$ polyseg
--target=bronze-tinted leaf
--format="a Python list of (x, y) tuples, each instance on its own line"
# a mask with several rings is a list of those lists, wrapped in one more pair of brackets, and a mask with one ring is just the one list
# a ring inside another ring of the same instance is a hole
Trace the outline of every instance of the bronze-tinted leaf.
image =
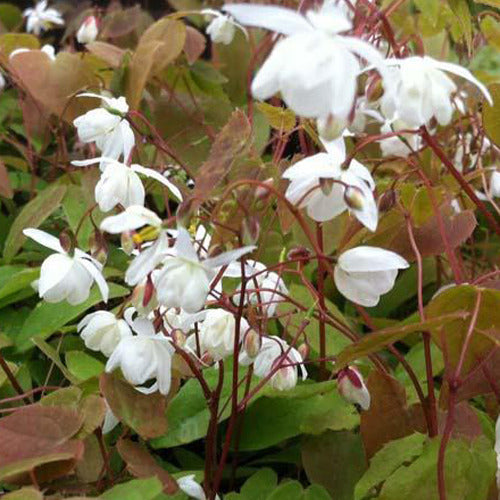
[(3, 161), (0, 161), (0, 196), (2, 196), (9, 199), (13, 197), (13, 191), (10, 182), (7, 169)]
[(369, 459), (388, 442), (409, 435), (416, 431), (421, 432), (426, 432), (424, 414), (420, 405), (407, 406), (405, 389), (397, 380), (388, 374), (377, 371), (373, 371), (367, 379), (367, 386), (371, 396), (371, 405), (369, 410), (361, 412), (361, 432), (367, 456)]
[(112, 44), (104, 42), (99, 41), (95, 41), (86, 45), (87, 50), (107, 63), (113, 68), (117, 68), (120, 66), (125, 50)]
[(185, 44), (183, 49), (187, 60), (189, 64), (193, 64), (201, 55), (204, 52), (206, 44), (206, 40), (204, 36), (197, 30), (190, 26), (186, 26), (186, 33)]
[(166, 398), (157, 392), (149, 395), (144, 394), (138, 391), (128, 383), (111, 374), (103, 374), (100, 379), (100, 387), (103, 394), (115, 416), (125, 424), (133, 429), (144, 438), (149, 438), (158, 437), (164, 434), (167, 429), (167, 423), (165, 414)]
[(500, 83), (495, 83), (488, 87), (493, 99), (493, 107), (484, 101), (483, 105), (483, 122), (486, 133), (491, 140), (498, 146), (500, 146)]
[(146, 448), (137, 443), (127, 439), (120, 439), (117, 444), (118, 452), (127, 465), (127, 468), (131, 474), (138, 478), (147, 478), (155, 476), (162, 482), (164, 489), (164, 493), (171, 495), (177, 492), (178, 488), (176, 481), (170, 475), (167, 471), (160, 466)]

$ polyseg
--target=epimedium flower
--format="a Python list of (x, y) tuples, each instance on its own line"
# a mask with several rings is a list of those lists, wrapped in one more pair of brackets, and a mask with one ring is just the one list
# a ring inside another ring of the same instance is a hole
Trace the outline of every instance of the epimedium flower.
[(206, 16), (212, 16), (212, 18), (206, 29), (206, 31), (213, 43), (220, 43), (228, 46), (234, 38), (237, 28), (241, 29), (245, 35), (247, 34), (245, 28), (236, 22), (231, 17), (224, 14), (223, 13), (213, 9), (204, 9), (200, 12)]
[(290, 183), (285, 194), (286, 198), (292, 203), (306, 209), (309, 216), (316, 221), (323, 222), (333, 218), (348, 210), (366, 227), (371, 231), (375, 231), (378, 223), (378, 211), (373, 194), (375, 184), (369, 170), (356, 160), (352, 159), (348, 168), (344, 170), (341, 166), (345, 158), (345, 149), (343, 137), (331, 142), (323, 142), (327, 151), (303, 159), (288, 168), (283, 174), (283, 178), (288, 179)]
[(103, 231), (114, 234), (135, 230), (145, 225), (156, 227), (160, 227), (163, 221), (152, 211), (141, 205), (130, 205), (122, 212), (116, 215), (107, 217), (101, 222), (100, 229)]
[(396, 115), (405, 123), (412, 127), (417, 127), (428, 124), (434, 116), (440, 125), (447, 125), (451, 120), (453, 112), (451, 96), (457, 89), (456, 85), (446, 73), (450, 73), (469, 81), (477, 87), (491, 105), (492, 101), (490, 94), (486, 87), (474, 77), (470, 71), (456, 64), (436, 60), (428, 56), (414, 56), (402, 59), (389, 59), (385, 61), (386, 65), (395, 67), (391, 73), (393, 78), (384, 79), (385, 92), (381, 100), (381, 107), (385, 116), (390, 119)]
[(494, 197), (500, 197), (500, 173), (496, 169), (492, 174), (490, 180), (490, 188), (491, 196)]
[(300, 366), (302, 380), (306, 379), (308, 374), (303, 362), (302, 356), (297, 349), (288, 345), (286, 341), (276, 336), (262, 337), (260, 349), (256, 356), (250, 356), (245, 349), (240, 353), (239, 362), (242, 366), (247, 366), (253, 363), (255, 375), (261, 378), (267, 377), (278, 365), (282, 365), (273, 374), (269, 380), (270, 386), (277, 390), (288, 390), (296, 386), (298, 379), (298, 370), (297, 365)]
[(26, 29), (30, 34), (31, 32), (38, 36), (44, 31), (48, 30), (54, 25), (64, 25), (64, 20), (61, 15), (56, 9), (48, 7), (48, 0), (40, 0), (34, 8), (25, 9), (22, 16), (27, 18)]
[(176, 242), (169, 256), (164, 259), (163, 265), (154, 282), (159, 303), (167, 307), (179, 307), (189, 313), (196, 313), (203, 308), (210, 289), (210, 282), (216, 276), (218, 268), (225, 266), (238, 259), (245, 254), (254, 250), (256, 246), (249, 246), (223, 253), (215, 257), (200, 260), (191, 241), (189, 233), (182, 227), (178, 231)]
[[(233, 354), (236, 329), (236, 320), (232, 313), (220, 308), (215, 309), (210, 309), (206, 311), (205, 317), (199, 328), (199, 335), (200, 345), (202, 353), (207, 353), (215, 362), (224, 359), (229, 355)], [(240, 319), (240, 342), (244, 335), (249, 328), (248, 324), (244, 318)]]
[(277, 6), (242, 4), (227, 4), (223, 9), (244, 25), (264, 28), (285, 36), (276, 43), (271, 53), (258, 72), (252, 83), (252, 93), (256, 98), (264, 100), (279, 92), (285, 102), (296, 114), (308, 118), (326, 118), (330, 116), (342, 120), (346, 120), (354, 104), (357, 77), (361, 70), (360, 57), (366, 60), (380, 72), (385, 73), (382, 57), (377, 50), (368, 43), (358, 38), (339, 34), (352, 28), (351, 22), (341, 9), (327, 1), (319, 10), (310, 10), (303, 15), (293, 10)]
[(334, 270), (334, 281), (340, 293), (353, 302), (366, 307), (372, 307), (378, 304), (381, 295), (385, 294), (393, 288), (399, 269), (409, 268), (408, 262), (402, 257), (394, 252), (377, 247), (365, 246), (359, 246), (343, 252), (340, 256)]
[(371, 400), (370, 394), (366, 386), (362, 376), (357, 369), (348, 366), (340, 371), (337, 378), (339, 392), (345, 400), (351, 403), (359, 405), (364, 410), (368, 410), (370, 406)]
[(73, 123), (77, 130), (79, 138), (82, 142), (87, 143), (95, 142), (96, 146), (101, 152), (103, 157), (117, 160), (123, 156), (124, 162), (127, 162), (135, 144), (135, 136), (129, 123), (125, 118), (126, 113), (129, 111), (129, 107), (124, 97), (112, 98), (93, 93), (82, 93), (77, 97), (91, 97), (103, 100), (103, 106), (89, 111), (83, 115), (76, 118)]
[[(379, 140), (379, 144), (384, 157), (394, 156), (398, 157), (405, 158), (414, 152), (420, 149), (422, 142), (420, 135), (417, 133), (404, 133), (402, 134), (389, 137)], [(394, 118), (393, 120), (388, 120), (383, 123), (380, 130), (384, 134), (394, 131), (395, 132), (402, 130), (412, 129), (409, 125), (398, 119)]]
[(97, 38), (98, 32), (98, 27), (97, 20), (95, 16), (88, 16), (83, 22), (78, 30), (76, 34), (77, 41), (81, 44), (87, 44), (93, 42)]
[(123, 337), (132, 336), (132, 331), (126, 321), (122, 319), (118, 319), (113, 313), (106, 311), (98, 311), (87, 315), (78, 323), (77, 330), (84, 342), (86, 347), (92, 350), (102, 352), (105, 356), (109, 357)]
[[(190, 498), (198, 500), (206, 500), (207, 497), (202, 487), (195, 479), (195, 474), (190, 474), (177, 479), (177, 483), (182, 492), (186, 494)], [(215, 495), (215, 500), (221, 500), (218, 494)]]
[(102, 264), (76, 247), (73, 254), (68, 253), (62, 246), (59, 239), (43, 231), (32, 228), (23, 229), (24, 234), (38, 243), (56, 252), (45, 259), (41, 267), (38, 288), (39, 296), (48, 302), (54, 303), (66, 300), (72, 305), (80, 304), (88, 298), (92, 284), (96, 282), (100, 290), (103, 300), (107, 302), (109, 291), (108, 286), (102, 274)]
[[(111, 372), (120, 367), (125, 379), (143, 393), (151, 393), (157, 391), (165, 395), (169, 393), (171, 382), (171, 365), (174, 348), (169, 339), (161, 333), (156, 333), (154, 326), (151, 321), (145, 318), (132, 318), (136, 311), (132, 308), (128, 308), (124, 315), (127, 322), (135, 333), (135, 335), (126, 336), (122, 338), (110, 356), (106, 365), (106, 372)], [(142, 387), (145, 383), (153, 379), (156, 381), (149, 387)]]
[(133, 164), (129, 166), (114, 159), (103, 157), (93, 158), (93, 159), (77, 161), (72, 161), (72, 165), (83, 167), (99, 163), (102, 172), (101, 177), (95, 188), (95, 198), (101, 211), (105, 212), (109, 211), (119, 204), (126, 208), (135, 205), (144, 205), (145, 195), (145, 190), (138, 174), (140, 174), (156, 180), (165, 186), (180, 200), (182, 200), (182, 195), (177, 187), (161, 174), (150, 168), (147, 168), (137, 164)]

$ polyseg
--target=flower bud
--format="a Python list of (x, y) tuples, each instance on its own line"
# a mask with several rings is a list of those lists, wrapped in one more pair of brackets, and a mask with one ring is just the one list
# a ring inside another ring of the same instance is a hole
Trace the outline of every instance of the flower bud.
[(386, 212), (388, 211), (395, 205), (396, 201), (396, 192), (392, 189), (388, 189), (388, 190), (384, 192), (380, 198), (379, 205), (379, 210), (382, 212)]
[(284, 391), (292, 389), (297, 385), (297, 379), (298, 379), (296, 367), (292, 365), (292, 361), (288, 357), (284, 359), (280, 357), (274, 363), (281, 363), (282, 367), (278, 369), (270, 379), (270, 383), (271, 387), (277, 390)]
[(243, 345), (246, 352), (249, 357), (252, 358), (256, 357), (259, 352), (262, 345), (262, 340), (260, 335), (253, 329), (249, 329), (246, 333), (244, 337)]
[(320, 186), (321, 190), (325, 196), (331, 195), (330, 194), (333, 188), (334, 182), (332, 179), (320, 178), (319, 181)]
[(367, 86), (366, 95), (370, 102), (374, 102), (381, 98), (384, 92), (384, 88), (383, 87), (381, 78), (377, 76), (369, 82)]
[(370, 395), (361, 375), (354, 367), (346, 367), (338, 373), (337, 379), (339, 392), (345, 400), (351, 403), (359, 405), (364, 410), (368, 410), (370, 406)]
[(255, 216), (248, 216), (243, 219), (241, 225), (241, 234), (242, 240), (244, 245), (254, 245), (258, 241), (260, 230), (260, 224), (258, 218)]
[[(271, 192), (271, 191), (264, 186), (260, 186), (255, 189), (255, 197), (260, 200), (265, 201), (270, 196)], [(274, 181), (273, 178), (269, 178), (264, 181), (263, 180), (263, 184), (271, 186), (273, 186)]]
[(96, 38), (98, 34), (98, 29), (97, 20), (95, 16), (88, 16), (83, 22), (78, 31), (76, 35), (77, 41), (81, 44), (87, 44), (93, 42)]
[(302, 343), (297, 349), (303, 360), (305, 360), (309, 357), (310, 351), (310, 347), (306, 343)]
[(317, 119), (317, 127), (318, 133), (323, 140), (328, 141), (332, 141), (337, 138), (341, 136), (343, 132), (347, 125), (347, 120), (335, 117), (331, 114), (326, 118), (321, 118)]
[(90, 253), (97, 261), (104, 265), (106, 262), (108, 254), (108, 246), (106, 241), (103, 235), (100, 231), (96, 230), (91, 235), (89, 239)]
[(158, 306), (156, 295), (156, 291), (154, 287), (153, 283), (149, 276), (144, 281), (136, 286), (132, 294), (131, 301), (132, 304), (141, 316), (146, 316)]
[(186, 341), (186, 336), (184, 332), (183, 332), (179, 329), (174, 329), (172, 333), (172, 338), (173, 336), (174, 343), (180, 347), (183, 347)]
[(364, 197), (362, 191), (358, 188), (354, 186), (348, 186), (344, 192), (344, 200), (348, 207), (354, 210), (362, 210), (365, 202)]
[(60, 233), (59, 237), (59, 241), (61, 245), (65, 252), (70, 253), (72, 253), (73, 250), (75, 245), (75, 239), (73, 234), (72, 234), (67, 228)]

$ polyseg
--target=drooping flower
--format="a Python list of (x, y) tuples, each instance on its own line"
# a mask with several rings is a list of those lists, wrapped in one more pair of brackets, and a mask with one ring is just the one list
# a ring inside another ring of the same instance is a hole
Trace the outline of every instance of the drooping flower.
[(83, 22), (78, 30), (76, 35), (77, 41), (81, 44), (87, 44), (93, 42), (96, 38), (98, 34), (98, 28), (97, 19), (93, 16), (88, 16)]
[(48, 7), (48, 0), (40, 0), (34, 8), (24, 9), (23, 16), (27, 18), (26, 29), (30, 34), (31, 32), (38, 36), (44, 31), (48, 30), (54, 25), (64, 25), (64, 21), (60, 13), (56, 9)]
[(176, 242), (170, 256), (165, 259), (162, 268), (155, 281), (155, 285), (159, 303), (167, 307), (179, 307), (189, 313), (195, 313), (202, 309), (210, 289), (210, 281), (217, 275), (217, 269), (228, 264), (253, 250), (254, 246), (244, 247), (218, 255), (217, 257), (200, 260), (191, 242), (189, 234), (184, 228), (179, 228)]
[(75, 161), (71, 163), (76, 166), (88, 166), (99, 162), (102, 175), (95, 188), (95, 197), (101, 211), (105, 212), (109, 211), (119, 204), (126, 208), (135, 205), (144, 205), (145, 193), (143, 184), (138, 175), (141, 174), (147, 177), (152, 178), (160, 182), (165, 186), (180, 200), (182, 200), (182, 196), (178, 188), (172, 184), (169, 180), (154, 170), (137, 164), (133, 164), (129, 166), (114, 159), (104, 157), (100, 157), (87, 160)]
[(402, 59), (391, 59), (385, 61), (387, 65), (396, 67), (396, 71), (391, 71), (393, 78), (384, 79), (385, 92), (381, 100), (382, 111), (389, 120), (396, 115), (405, 123), (412, 127), (417, 127), (428, 124), (432, 117), (435, 117), (439, 124), (446, 125), (451, 121), (453, 110), (451, 96), (457, 89), (456, 85), (445, 72), (459, 76), (474, 84), (483, 94), (491, 105), (492, 100), (489, 92), (486, 87), (473, 76), (469, 70), (458, 65), (447, 62), (438, 61), (428, 56), (413, 56)]
[(366, 307), (372, 307), (378, 304), (381, 295), (385, 294), (393, 288), (398, 270), (408, 268), (409, 264), (405, 259), (394, 252), (377, 247), (365, 246), (359, 246), (342, 253), (339, 258), (334, 270), (334, 281), (340, 293), (353, 302)]
[(54, 303), (66, 300), (72, 305), (80, 304), (88, 298), (92, 284), (96, 282), (100, 290), (103, 300), (107, 302), (109, 291), (108, 286), (102, 274), (102, 265), (96, 260), (79, 249), (75, 249), (73, 255), (64, 250), (58, 238), (38, 229), (28, 228), (23, 230), (24, 234), (38, 243), (56, 252), (45, 259), (41, 267), (38, 289), (39, 296), (48, 302)]
[(102, 157), (109, 158), (117, 160), (123, 156), (124, 163), (128, 161), (132, 150), (135, 144), (135, 137), (129, 122), (124, 118), (125, 114), (129, 111), (129, 107), (124, 97), (112, 98), (92, 93), (82, 93), (77, 97), (94, 97), (103, 101), (104, 106), (91, 110), (75, 119), (73, 123), (77, 130), (80, 140), (85, 143), (95, 142), (96, 146), (102, 153)]
[(244, 349), (240, 354), (238, 362), (242, 365), (247, 366), (253, 363), (255, 375), (261, 378), (267, 377), (279, 364), (280, 366), (271, 377), (269, 381), (270, 385), (277, 390), (288, 390), (292, 388), (297, 384), (298, 374), (297, 364), (300, 366), (302, 380), (307, 379), (307, 371), (303, 363), (303, 359), (298, 350), (288, 345), (286, 341), (276, 336), (262, 337), (262, 343), (258, 353), (255, 357), (251, 357)]
[(348, 169), (342, 169), (341, 165), (345, 158), (345, 149), (342, 137), (330, 143), (324, 142), (327, 152), (314, 155), (299, 161), (285, 171), (283, 177), (291, 181), (285, 194), (286, 198), (292, 203), (306, 209), (309, 216), (318, 222), (322, 222), (332, 219), (347, 210), (354, 214), (357, 219), (371, 231), (375, 231), (378, 223), (378, 211), (372, 191), (376, 187), (373, 179), (367, 168), (353, 158)]
[(231, 17), (213, 9), (204, 9), (200, 12), (207, 16), (212, 16), (212, 19), (206, 29), (206, 32), (210, 37), (213, 43), (221, 43), (228, 46), (232, 41), (236, 32), (236, 28), (241, 29), (246, 34), (245, 28), (236, 22)]
[(242, 4), (227, 4), (223, 9), (244, 25), (264, 28), (286, 36), (277, 42), (272, 51), (252, 82), (252, 93), (256, 98), (264, 100), (279, 92), (287, 105), (298, 115), (309, 118), (326, 118), (330, 115), (336, 119), (346, 120), (353, 106), (356, 92), (356, 81), (361, 69), (359, 57), (365, 59), (380, 72), (385, 73), (382, 57), (376, 49), (366, 42), (353, 37), (338, 34), (350, 30), (352, 26), (344, 11), (327, 1), (318, 11), (310, 10), (303, 15), (293, 10), (277, 6)]
[[(204, 491), (202, 487), (195, 479), (195, 474), (191, 474), (177, 479), (178, 486), (188, 497), (197, 500), (206, 500), (207, 498)], [(218, 496), (216, 493), (215, 500), (220, 500), (219, 494)]]
[[(120, 367), (125, 379), (143, 393), (151, 393), (157, 391), (165, 395), (169, 393), (171, 382), (171, 364), (174, 348), (169, 339), (161, 333), (156, 333), (153, 324), (146, 318), (132, 318), (135, 312), (132, 308), (125, 311), (125, 318), (136, 334), (129, 336), (123, 337), (109, 358), (106, 367), (106, 372), (111, 372)], [(153, 379), (156, 381), (149, 387), (142, 387), (145, 383)]]
[(102, 352), (105, 356), (109, 357), (112, 353), (122, 338), (132, 335), (131, 329), (125, 320), (116, 318), (113, 313), (106, 311), (98, 311), (87, 315), (79, 322), (77, 329), (87, 348), (96, 351)]
[(496, 454), (497, 462), (497, 469), (496, 476), (497, 486), (500, 490), (500, 415), (499, 415), (496, 422), (495, 429), (495, 443), (494, 450)]
[(101, 222), (100, 229), (103, 231), (114, 234), (135, 230), (145, 225), (149, 225), (155, 227), (160, 227), (163, 221), (152, 211), (141, 205), (130, 205), (122, 212), (116, 215), (107, 217)]
[[(386, 157), (393, 156), (404, 158), (408, 157), (411, 153), (420, 149), (422, 141), (420, 135), (417, 133), (403, 133), (403, 134), (385, 138), (380, 140), (379, 143), (382, 153), (382, 155)], [(401, 130), (407, 130), (412, 128), (407, 124), (398, 119), (394, 119), (392, 120), (388, 120), (383, 123), (380, 130), (382, 134), (393, 132), (397, 132)]]
[[(236, 329), (236, 321), (233, 314), (223, 309), (210, 309), (206, 311), (206, 315), (199, 329), (199, 340), (202, 353), (207, 353), (215, 362), (224, 359), (234, 352), (234, 345)], [(243, 317), (240, 321), (240, 342), (249, 327), (245, 319)]]
[(370, 394), (364, 382), (362, 375), (353, 367), (346, 367), (339, 372), (337, 380), (339, 393), (349, 402), (360, 406), (364, 410), (369, 410), (371, 399)]

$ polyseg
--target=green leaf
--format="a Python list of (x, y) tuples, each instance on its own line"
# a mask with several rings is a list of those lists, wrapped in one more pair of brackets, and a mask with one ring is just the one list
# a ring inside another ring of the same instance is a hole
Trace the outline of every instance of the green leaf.
[(25, 33), (7, 33), (0, 36), (0, 49), (7, 57), (12, 52), (17, 49), (21, 48), (36, 49), (40, 49), (40, 43), (37, 37), (33, 35)]
[(491, 106), (485, 102), (483, 104), (483, 122), (486, 133), (493, 143), (500, 147), (500, 83), (494, 83), (488, 87), (493, 100), (493, 105)]
[[(447, 500), (483, 500), (488, 497), (488, 492), (490, 485), (494, 478), (496, 469), (496, 457), (492, 445), (485, 437), (481, 436), (470, 443), (464, 440), (454, 439), (450, 440), (446, 449), (444, 468)], [(430, 499), (439, 498), (437, 487), (437, 459), (440, 442), (440, 438), (435, 438), (425, 446), (423, 454), (410, 465), (400, 467), (385, 481), (378, 500), (399, 500), (403, 498), (414, 499)]]
[(405, 325), (400, 325), (375, 331), (366, 335), (360, 340), (346, 347), (339, 355), (337, 359), (336, 365), (339, 369), (345, 366), (354, 360), (380, 350), (386, 346), (400, 340), (410, 333), (424, 331), (439, 327), (450, 323), (453, 321), (463, 321), (469, 314), (464, 311), (455, 311), (448, 314), (440, 315), (422, 322)]
[(163, 488), (160, 480), (155, 477), (147, 479), (137, 479), (120, 484), (101, 494), (99, 498), (102, 500), (154, 500), (161, 493)]
[(387, 479), (393, 472), (406, 462), (410, 462), (416, 457), (422, 454), (426, 437), (424, 434), (416, 433), (409, 436), (388, 443), (371, 459), (369, 468), (356, 485), (354, 495), (354, 500), (360, 500), (369, 494), (371, 489)]
[(58, 352), (44, 340), (37, 336), (31, 339), (34, 344), (58, 367), (61, 372), (72, 384), (78, 384), (78, 379), (71, 374), (64, 365), (61, 360)]
[(267, 468), (263, 468), (251, 476), (243, 485), (240, 491), (240, 493), (232, 492), (224, 498), (230, 500), (243, 500), (266, 499), (276, 488), (278, 481), (277, 474), (271, 469)]
[(318, 436), (310, 436), (302, 442), (302, 460), (307, 477), (311, 483), (316, 483), (326, 489), (331, 497), (337, 500), (353, 500), (354, 487), (366, 468), (366, 459), (361, 436), (357, 433), (346, 431), (334, 432), (328, 431)]
[(292, 110), (270, 105), (270, 104), (262, 102), (257, 103), (257, 107), (265, 116), (270, 125), (274, 128), (278, 130), (287, 132), (291, 130), (295, 127), (296, 121), (295, 115)]
[(22, 23), (23, 19), (22, 15), (22, 11), (17, 7), (9, 3), (0, 3), (0, 21), (7, 31), (12, 31)]
[[(15, 340), (18, 351), (23, 352), (29, 349), (32, 345), (31, 339), (34, 337), (45, 339), (95, 305), (101, 302), (102, 298), (96, 285), (94, 286), (88, 299), (84, 302), (76, 306), (72, 306), (65, 302), (55, 303), (40, 302), (32, 311), (26, 319), (20, 333), (16, 336)], [(125, 288), (110, 282), (110, 290), (109, 299), (127, 295), (130, 292)]]
[(293, 480), (294, 481), (287, 481), (282, 483), (268, 496), (266, 500), (299, 500), (303, 498), (303, 491), (301, 483), (297, 481)]
[(458, 20), (461, 31), (466, 43), (469, 52), (469, 54), (472, 48), (472, 22), (471, 15), (467, 1), (468, 0), (448, 0), (448, 3), (453, 12)]
[(70, 373), (78, 379), (83, 381), (93, 377), (99, 376), (104, 370), (104, 365), (98, 360), (86, 353), (81, 351), (70, 351), (66, 353), (65, 358), (67, 367)]
[(268, 393), (255, 402), (246, 412), (240, 438), (239, 449), (243, 451), (258, 450), (272, 446), (286, 439), (302, 434), (319, 434), (328, 429), (334, 430), (351, 429), (359, 423), (359, 418), (354, 406), (344, 401), (337, 391), (336, 381), (318, 383), (302, 384), (289, 391)]
[(4, 246), (4, 257), (7, 263), (11, 261), (23, 244), (26, 238), (22, 233), (24, 229), (29, 227), (36, 228), (43, 222), (58, 208), (66, 191), (66, 186), (55, 184), (43, 190), (32, 200), (23, 207), (11, 227)]
[(35, 294), (35, 290), (31, 287), (31, 283), (39, 277), (39, 268), (24, 268), (20, 266), (3, 266), (0, 270), (0, 307), (4, 307), (18, 300), (19, 292), (24, 291), (22, 295), (23, 298)]

